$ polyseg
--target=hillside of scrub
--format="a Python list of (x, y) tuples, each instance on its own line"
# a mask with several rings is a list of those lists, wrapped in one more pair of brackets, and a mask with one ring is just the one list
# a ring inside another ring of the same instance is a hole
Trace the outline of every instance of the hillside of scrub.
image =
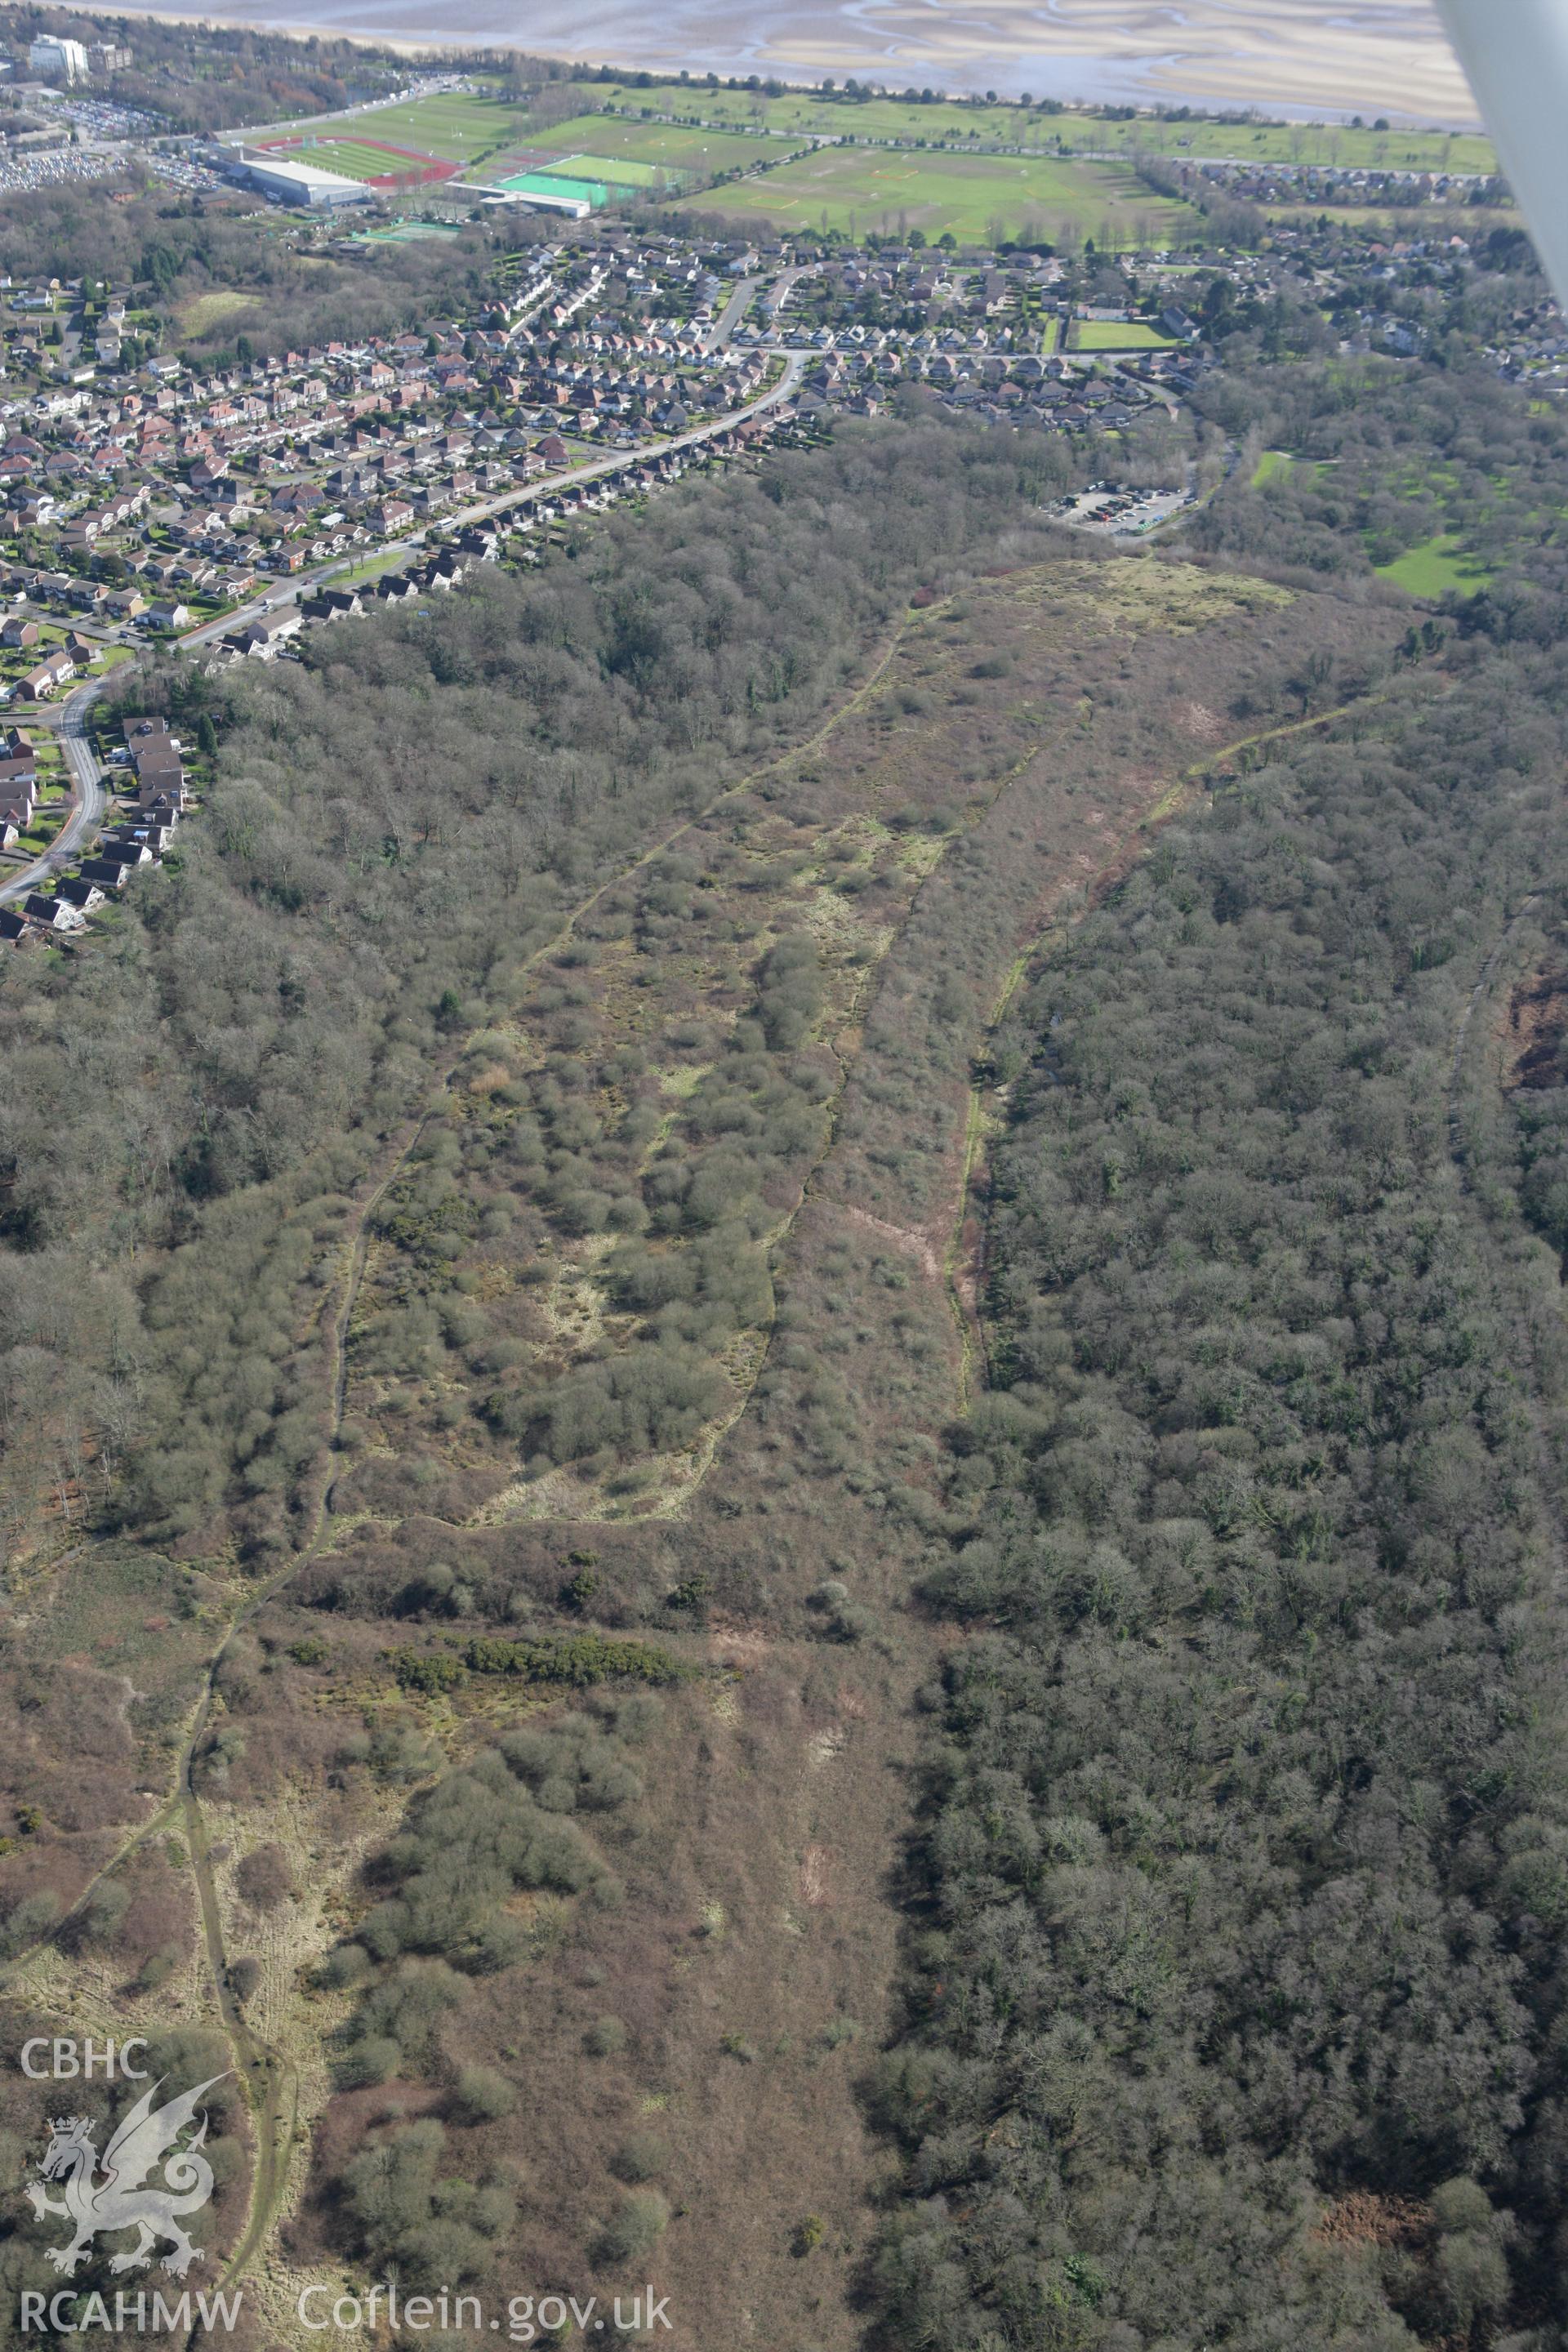
[[(251, 2114), (225, 2158), (247, 2189), (221, 2207), (222, 2237), (268, 2266), (303, 2186), (299, 2159), (338, 2046), (321, 1952), (368, 1905), (352, 1869), (368, 1822), (436, 1769), (384, 1654), (407, 1611), (323, 1652), (315, 1612), (285, 1645), (263, 1644), (264, 1611), (353, 1519), (328, 1507), (356, 1461), (361, 1283), (383, 1231), (376, 1219), (475, 1038), (533, 1003), (541, 967), (605, 886), (635, 881), (677, 833), (826, 726), (868, 681), (920, 595), (952, 593), (999, 554), (1037, 564), (1057, 542), (1040, 509), (1072, 477), (1066, 455), (918, 427), (795, 454), (615, 519), (526, 577), (491, 572), (418, 628), (380, 614), (312, 645), (310, 660), (254, 678), (153, 663), (129, 679), (125, 709), (156, 709), (190, 734), (205, 717), (221, 740), (203, 819), (118, 911), (93, 956), (8, 962), (0, 1329), (11, 1813), (0, 1849), (0, 1951), (12, 2000), (63, 2014), (73, 1971), (90, 1966), (136, 2022), (171, 1985), (174, 2015), (222, 2035)], [(315, 1810), (290, 1852), (226, 1855), (214, 1824), (279, 1765)], [(621, 1673), (623, 1650), (550, 1649), (563, 1674)], [(44, 2263), (37, 2241), (11, 2232), (3, 2258), (29, 2286)], [(266, 1706), (293, 1684), (285, 1749), (268, 1748)], [(514, 1721), (541, 1655), (497, 1679)], [(332, 1883), (326, 1921), (270, 1912)], [(437, 1217), (418, 1279), (463, 1235)], [(763, 1099), (808, 1106), (790, 1060)], [(18, 2092), (31, 2147), (51, 2088)], [(192, 2037), (173, 2072), (194, 2086), (205, 2044)], [(454, 1267), (439, 1296), (467, 1302), (468, 1266)], [(460, 1484), (465, 1432), (440, 1426)], [(153, 1864), (174, 1871), (177, 1895), (157, 1899)], [(93, 1083), (78, 1077), (81, 1039), (92, 1039)], [(680, 1342), (653, 1313), (649, 1342)]]
[[(801, 1024), (793, 1036), (749, 1035), (745, 992), (705, 1007), (724, 1087), (714, 1139), (671, 1134), (640, 1173), (616, 1152), (613, 1103), (597, 1165), (654, 1219), (685, 1173), (649, 1251), (668, 1265), (711, 1239), (714, 1198), (736, 1208), (778, 1165), (734, 1112), (767, 1115), (778, 1080), (843, 1063), (842, 1095), (765, 1239), (772, 1310), (762, 1370), (675, 1515), (579, 1484), (535, 1516), (454, 1520), (450, 1463), (464, 1439), (436, 1428), (382, 1462), (415, 1486), (336, 1495), (327, 1546), (254, 1630), (243, 1780), (259, 1809), (302, 1739), (361, 1708), (384, 1752), (426, 1756), (391, 1865), (346, 1881), (344, 1946), (332, 1968), (357, 2000), (342, 2087), (322, 2118), (309, 2190), (285, 2252), (294, 2266), (385, 2249), (356, 2208), (365, 2123), (384, 2149), (398, 2142), (380, 2114), (425, 2116), (439, 2172), (495, 2179), (525, 2144), (559, 2152), (529, 2172), (516, 2241), (582, 2294), (613, 2281), (622, 2232), (649, 2227), (653, 2273), (702, 2345), (729, 2343), (758, 2312), (841, 2352), (858, 2341), (852, 2291), (888, 2168), (855, 2091), (866, 2056), (888, 2033), (897, 1916), (883, 1895), (882, 1864), (907, 1804), (910, 1700), (936, 1663), (929, 1632), (908, 1610), (945, 1437), (969, 1378), (963, 1270), (951, 1260), (973, 1180), (972, 1115), (992, 1011), (1031, 947), (1110, 886), (1222, 743), (1210, 698), (1243, 691), (1289, 714), (1294, 649), (1320, 646), (1342, 694), (1365, 691), (1380, 667), (1379, 624), (1332, 599), (1297, 599), (1242, 577), (1067, 551), (914, 612), (872, 689), (732, 813), (787, 823), (797, 862), (768, 929), (808, 919), (843, 836), (838, 796), (889, 807), (925, 872), (902, 920), (860, 856), (838, 860), (858, 923), (893, 919), (860, 1006), (842, 1002), (828, 969), (818, 1002), (775, 1004)], [(563, 1769), (585, 1793), (566, 1809), (571, 1849), (519, 1848), (519, 1889), (498, 1916), (467, 1905), (469, 1809), (558, 1784)], [(487, 1224), (498, 1191), (468, 1106), (453, 1098), (440, 1120), (452, 1231)], [(667, 920), (723, 942), (732, 928), (724, 846), (709, 821)], [(492, 1231), (458, 1273), (490, 1269), (462, 1294), (502, 1313), (509, 1242)], [(568, 979), (658, 956), (633, 940), (577, 963), (570, 941), (541, 975)], [(628, 1078), (604, 1028), (569, 1055), (617, 1093)], [(429, 1360), (401, 1419), (411, 1433), (447, 1384)], [(616, 1330), (602, 1322), (590, 1365), (662, 1341)], [(552, 1675), (596, 1669), (609, 1683), (552, 1706)], [(912, 802), (944, 793), (950, 814), (940, 833), (909, 823)], [(437, 2012), (407, 1994), (451, 1970)], [(264, 1669), (299, 1652), (313, 1660), (302, 1673)], [(634, 2182), (658, 2200), (626, 2213)], [(727, 1353), (717, 1329), (686, 1341)]]
[[(602, 2284), (625, 2147), (651, 2138), (668, 2220), (655, 2271), (710, 2343), (723, 2343), (761, 2301), (847, 2352), (856, 2324), (845, 2306), (883, 2165), (854, 2100), (858, 2053), (883, 2034), (895, 1920), (879, 1896), (879, 1856), (903, 1805), (906, 1706), (931, 1654), (904, 1607), (941, 1435), (963, 1396), (966, 1346), (947, 1258), (964, 1205), (973, 1076), (991, 1009), (1028, 943), (1109, 878), (1214, 738), (1213, 715), (1191, 698), (1227, 678), (1290, 708), (1284, 679), (1293, 642), (1331, 646), (1342, 688), (1368, 682), (1353, 614), (1199, 571), (1071, 560), (1065, 573), (1030, 567), (911, 625), (879, 687), (779, 781), (797, 835), (836, 790), (964, 793), (963, 830), (930, 871), (849, 1034), (826, 1002), (792, 1050), (732, 1037), (728, 1075), (766, 1108), (759, 1057), (810, 1071), (818, 1034), (849, 1066), (832, 1134), (794, 1218), (772, 1239), (773, 1330), (761, 1377), (675, 1517), (583, 1494), (528, 1519), (453, 1525), (438, 1479), (423, 1478), (414, 1511), (344, 1495), (344, 1524), (265, 1633), (274, 1653), (313, 1636), (351, 1679), (369, 1633), (395, 1654), (381, 1669), (380, 1706), (461, 1758), (507, 1741), (521, 1689), (544, 1728), (552, 1644), (621, 1642), (625, 1670), (653, 1680), (654, 1719), (630, 1745), (614, 1715), (594, 1725), (637, 1781), (621, 1808), (574, 1814), (596, 1846), (515, 1913), (528, 1946), (447, 2012), (447, 2064), (488, 2063), (563, 2159), (533, 2184), (526, 2228), (561, 2275)], [(362, 1991), (365, 2063), (419, 2084), (430, 2057), (375, 2031), (412, 1959), (441, 1949), (456, 1969), (482, 1920), (426, 1924), (372, 1916), (342, 1967)], [(365, 2100), (361, 2089), (326, 2119), (298, 2247), (316, 2258), (340, 2241), (341, 2180)], [(287, 1758), (293, 1735), (265, 1719), (289, 1686), (272, 1677), (254, 1717), (254, 1753)], [(756, 1143), (730, 1127), (728, 1198), (741, 1197)], [(511, 2144), (504, 2116), (477, 2143), (493, 2160)], [(658, 1162), (641, 1181), (647, 1204), (662, 1194)], [(597, 1871), (617, 1881), (606, 1913)]]
[[(884, 961), (953, 860), (965, 863), (994, 806), (1031, 812), (1064, 867), (1096, 852), (1116, 811), (1072, 804), (1058, 776), (1080, 738), (1097, 667), (1121, 660), (1122, 638), (1166, 635), (1201, 702), (1206, 665), (1188, 635), (1289, 601), (1281, 593), (1218, 573), (1079, 562), (979, 591), (969, 613), (938, 603), (913, 614), (868, 686), (807, 749), (740, 783), (638, 869), (582, 908), (508, 1013), (468, 1040), (440, 1121), (433, 1118), (376, 1206), (345, 1357), (345, 1463), (332, 1488), (336, 1514), (408, 1512), (468, 1524), (668, 1517), (681, 1507), (757, 1382), (776, 1311), (772, 1268), (802, 1202), (850, 1142), (834, 1132)], [(1041, 692), (1037, 666), (1053, 642), (1070, 668)], [(1126, 782), (1135, 812), (1148, 770)]]
[[(13, 1384), (9, 1503), (26, 1523), (11, 1640), (28, 1821), (0, 1861), (16, 1992), (54, 2016), (75, 1954), (226, 2041), (252, 2091), (219, 2241), (251, 2248), (266, 2341), (301, 2345), (293, 2297), (308, 2279), (548, 2280), (582, 2293), (651, 2276), (706, 2352), (773, 2313), (795, 2336), (850, 2352), (859, 2273), (893, 2161), (858, 2096), (867, 2058), (893, 2032), (899, 1919), (886, 1872), (902, 1832), (935, 1633), (909, 1604), (941, 1501), (949, 1430), (984, 1384), (972, 1215), (1011, 1080), (990, 1028), (1037, 949), (1117, 884), (1241, 732), (1314, 713), (1380, 690), (1400, 617), (1218, 567), (1106, 554), (1037, 520), (1058, 454), (921, 425), (859, 435), (616, 521), (529, 579), (490, 578), (414, 630), (396, 614), (342, 626), (303, 674), (212, 682), (222, 741), (207, 831), (128, 913), (121, 952), (36, 979), (9, 1104), (12, 1339), (32, 1372)], [(134, 1180), (68, 1192), (67, 1168), (102, 1160), (50, 1083), (49, 1025), (81, 1014), (138, 1037)], [(93, 1774), (73, 1769), (84, 1719), (100, 1727)], [(387, 786), (418, 775), (417, 827)], [(39, 1353), (82, 1383), (40, 1385)]]

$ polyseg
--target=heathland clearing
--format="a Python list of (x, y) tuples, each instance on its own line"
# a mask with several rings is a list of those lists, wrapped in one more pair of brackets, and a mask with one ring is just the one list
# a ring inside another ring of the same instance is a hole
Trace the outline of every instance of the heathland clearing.
[(1379, 567), (1379, 576), (1421, 598), (1436, 601), (1451, 590), (1472, 593), (1485, 585), (1491, 575), (1485, 566), (1466, 552), (1463, 541), (1457, 533), (1442, 532), (1410, 549), (1390, 563)]

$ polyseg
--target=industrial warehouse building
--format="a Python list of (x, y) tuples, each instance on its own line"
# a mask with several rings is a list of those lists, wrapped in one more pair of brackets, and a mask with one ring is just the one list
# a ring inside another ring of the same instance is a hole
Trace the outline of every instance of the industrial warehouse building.
[(331, 206), (374, 200), (376, 192), (363, 183), (278, 156), (243, 152), (227, 162), (232, 175), (276, 200), (290, 205)]

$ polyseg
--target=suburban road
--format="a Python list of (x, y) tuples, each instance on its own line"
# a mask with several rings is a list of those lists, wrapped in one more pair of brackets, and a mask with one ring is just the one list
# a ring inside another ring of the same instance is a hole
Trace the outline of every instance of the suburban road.
[[(795, 391), (808, 362), (821, 356), (814, 351), (786, 351), (784, 372), (776, 383), (744, 405), (664, 440), (585, 462), (440, 519), (437, 528), (447, 531), (486, 520), (556, 491), (590, 482), (637, 462), (684, 451), (736, 426), (780, 404)], [(413, 557), (426, 539), (428, 530), (422, 529), (338, 560), (279, 589), (274, 589), (178, 639), (182, 647), (205, 645), (245, 626), (249, 621), (314, 593), (343, 573), (382, 558)]]
[[(85, 682), (59, 705), (28, 712), (29, 722), (56, 730), (75, 784), (74, 807), (52, 845), (37, 861), (0, 882), (0, 906), (17, 901), (79, 856), (102, 818), (106, 805), (101, 772), (87, 736), (86, 717), (92, 702), (117, 673), (110, 671)], [(745, 405), (658, 443), (592, 460), (440, 520), (442, 530), (466, 527), (559, 489), (587, 483), (639, 460), (687, 450), (768, 410), (792, 394), (815, 352), (788, 350), (780, 381)], [(178, 639), (181, 647), (202, 646), (244, 626), (250, 621), (312, 593), (345, 572), (381, 557), (412, 556), (428, 534), (422, 530), (332, 562), (279, 590), (268, 592)]]
[(735, 288), (720, 316), (706, 338), (705, 350), (711, 352), (725, 346), (740, 322), (757, 287), (764, 281), (761, 275), (745, 276)]
[(112, 672), (89, 680), (56, 709), (34, 713), (35, 722), (51, 727), (56, 731), (76, 789), (73, 809), (50, 846), (37, 861), (0, 885), (0, 906), (16, 901), (79, 856), (100, 822), (107, 805), (100, 769), (87, 735), (86, 719), (90, 704), (105, 688)]

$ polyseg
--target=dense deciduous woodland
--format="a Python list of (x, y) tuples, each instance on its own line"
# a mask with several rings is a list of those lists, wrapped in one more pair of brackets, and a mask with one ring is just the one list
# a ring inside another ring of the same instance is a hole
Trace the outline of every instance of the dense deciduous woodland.
[[(1562, 705), (1555, 654), (1468, 660), (1439, 696), (1403, 697), (1356, 740), (1293, 749), (1221, 796), (1205, 824), (1177, 831), (1041, 974), (1001, 1034), (1000, 1057), (1018, 1072), (990, 1220), (991, 1394), (957, 1437), (952, 1554), (927, 1580), (927, 1600), (974, 1626), (929, 1698), (943, 1737), (931, 1771), (910, 2034), (878, 2074), (881, 2110), (910, 2144), (911, 2196), (878, 2263), (897, 2341), (1062, 2343), (1486, 2341), (1508, 2314), (1556, 2307), (1562, 2149), (1563, 1629), (1554, 1597), (1563, 1552), (1555, 1397), (1564, 1371), (1554, 1280), (1519, 1221), (1500, 1135), (1456, 1158), (1447, 1117), (1453, 1030), (1481, 948), (1531, 891), (1561, 892)], [(1387, 2197), (1419, 2200), (1420, 2214), (1379, 2218)]]
[[(1254, 488), (1247, 466), (1237, 469), (1223, 497), (1194, 524), (1196, 542), (1306, 576), (1345, 577), (1390, 562), (1438, 533), (1458, 531), (1474, 550), (1477, 578), (1501, 574), (1495, 588), (1479, 587), (1467, 600), (1466, 626), (1555, 644), (1564, 627), (1563, 550), (1554, 526), (1563, 461), (1563, 432), (1556, 415), (1537, 415), (1519, 394), (1470, 367), (1407, 369), (1375, 361), (1360, 364), (1229, 371), (1202, 396), (1211, 421), (1257, 449), (1270, 446), (1292, 453), (1292, 463)], [(1479, 286), (1506, 288), (1506, 280), (1481, 279)]]
[[(499, 249), (530, 243), (529, 226), (513, 224), (504, 239), (487, 227), (463, 224), (455, 238), (377, 247), (370, 262), (300, 250), (267, 223), (216, 209), (198, 214), (159, 194), (130, 194), (123, 204), (107, 204), (96, 185), (65, 185), (6, 196), (7, 260), (19, 277), (47, 276), (59, 253), (68, 252), (84, 278), (149, 285), (164, 317), (165, 348), (187, 351), (198, 363), (220, 364), (345, 338), (352, 340), (419, 328), (448, 303), (475, 298)], [(204, 327), (202, 298), (216, 290), (243, 298), (221, 307), (223, 314)]]

